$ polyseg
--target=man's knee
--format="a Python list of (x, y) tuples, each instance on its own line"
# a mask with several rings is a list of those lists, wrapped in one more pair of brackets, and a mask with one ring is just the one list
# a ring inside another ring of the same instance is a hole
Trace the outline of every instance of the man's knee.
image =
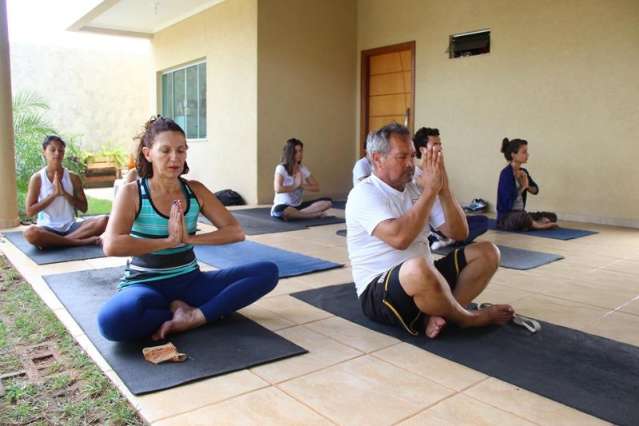
[(436, 293), (443, 292), (444, 289), (440, 279), (439, 274), (435, 267), (422, 257), (418, 257), (409, 260), (403, 263), (400, 270), (400, 281), (403, 285), (408, 283), (410, 295), (415, 296), (425, 293), (431, 294)]
[(480, 260), (482, 263), (496, 267), (499, 266), (501, 256), (499, 248), (494, 244), (490, 242), (486, 241), (482, 241), (474, 244), (471, 246), (476, 252), (476, 258)]

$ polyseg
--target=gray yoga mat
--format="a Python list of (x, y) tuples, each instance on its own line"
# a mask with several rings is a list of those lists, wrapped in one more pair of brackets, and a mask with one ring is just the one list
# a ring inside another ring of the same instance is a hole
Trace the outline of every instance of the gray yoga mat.
[(142, 347), (161, 344), (166, 342), (113, 343), (103, 338), (99, 332), (96, 318), (100, 308), (116, 291), (117, 284), (124, 271), (123, 267), (110, 268), (44, 276), (44, 279), (105, 359), (133, 394), (139, 395), (173, 387), (208, 377), (216, 376), (308, 352), (307, 351), (241, 315), (235, 314), (227, 318), (188, 332), (169, 336), (167, 340), (173, 343), (179, 351), (188, 355), (188, 359), (182, 363), (166, 363), (155, 365), (143, 360)]
[[(284, 221), (270, 216), (270, 207), (257, 208), (233, 210), (231, 212), (241, 225), (247, 235), (255, 235), (302, 230), (308, 227), (344, 223), (345, 219), (333, 216), (312, 219), (294, 220)], [(209, 220), (200, 215), (200, 222), (211, 224)]]
[(315, 272), (328, 270), (342, 267), (344, 265), (292, 252), (247, 240), (242, 242), (220, 245), (195, 246), (194, 248), (197, 259), (210, 265), (220, 268), (226, 268), (240, 266), (250, 262), (269, 261), (275, 263), (278, 267), (280, 278), (304, 275)]
[[(556, 254), (540, 252), (498, 245), (501, 253), (501, 259), (500, 266), (508, 269), (527, 270), (535, 268), (564, 258), (564, 257)], [(444, 256), (451, 252), (458, 247), (454, 246), (449, 246), (437, 250), (433, 250), (433, 252)]]
[[(544, 230), (538, 230), (520, 231), (515, 233), (539, 237), (562, 240), (569, 240), (583, 237), (595, 234), (598, 232), (573, 228), (569, 228), (557, 227), (559, 228)], [(500, 232), (510, 232), (496, 229), (496, 219), (488, 219), (488, 225), (489, 229), (496, 230)]]
[(94, 245), (90, 246), (86, 246), (59, 248), (50, 248), (43, 250), (38, 249), (25, 240), (22, 232), (17, 231), (5, 232), (2, 234), (14, 245), (24, 253), (32, 260), (39, 265), (97, 258), (105, 257), (102, 247)]
[[(233, 215), (238, 221), (247, 235), (257, 235), (302, 230), (307, 228), (300, 222), (286, 222), (276, 219), (268, 217), (266, 218), (257, 218), (246, 215), (240, 215), (233, 211)], [(207, 218), (200, 214), (198, 221), (211, 225), (211, 223)]]
[(390, 326), (374, 322), (363, 316), (353, 283), (315, 289), (292, 294), (292, 296), (321, 309), (375, 331), (392, 336), (420, 348), (517, 386), (619, 425), (639, 425), (639, 348), (626, 344), (541, 321), (542, 329), (534, 335), (523, 328), (512, 325), (462, 329), (449, 324), (436, 339), (410, 335), (398, 326)]

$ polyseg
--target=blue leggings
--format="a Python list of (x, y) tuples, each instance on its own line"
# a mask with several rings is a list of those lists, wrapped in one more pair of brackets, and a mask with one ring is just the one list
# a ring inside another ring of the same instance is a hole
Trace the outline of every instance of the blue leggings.
[(217, 320), (254, 302), (272, 290), (278, 282), (278, 268), (273, 262), (257, 262), (237, 267), (205, 272), (198, 270), (176, 277), (158, 281), (131, 285), (122, 289), (103, 305), (98, 315), (98, 323), (101, 334), (107, 339), (113, 341), (134, 341), (148, 338), (173, 316), (169, 308), (170, 303), (175, 300), (180, 300), (200, 309), (208, 322)]

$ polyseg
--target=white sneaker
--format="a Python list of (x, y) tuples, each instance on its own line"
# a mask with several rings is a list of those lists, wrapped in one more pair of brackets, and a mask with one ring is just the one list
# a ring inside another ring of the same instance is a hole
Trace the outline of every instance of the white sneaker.
[(454, 243), (455, 241), (451, 239), (443, 239), (445, 240), (441, 240), (433, 242), (431, 246), (431, 250), (437, 250), (448, 246)]

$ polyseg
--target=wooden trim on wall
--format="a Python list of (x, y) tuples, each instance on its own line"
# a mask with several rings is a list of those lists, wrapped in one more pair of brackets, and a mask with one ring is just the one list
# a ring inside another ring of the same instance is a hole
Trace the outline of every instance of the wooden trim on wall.
[(411, 71), (412, 75), (411, 82), (412, 86), (411, 91), (412, 95), (411, 104), (411, 110), (409, 120), (409, 129), (414, 132), (415, 90), (415, 61), (416, 41), (407, 42), (361, 51), (360, 104), (360, 156), (364, 156), (366, 137), (369, 131), (368, 126), (368, 112), (369, 78), (369, 58), (376, 55), (406, 50), (411, 50)]

